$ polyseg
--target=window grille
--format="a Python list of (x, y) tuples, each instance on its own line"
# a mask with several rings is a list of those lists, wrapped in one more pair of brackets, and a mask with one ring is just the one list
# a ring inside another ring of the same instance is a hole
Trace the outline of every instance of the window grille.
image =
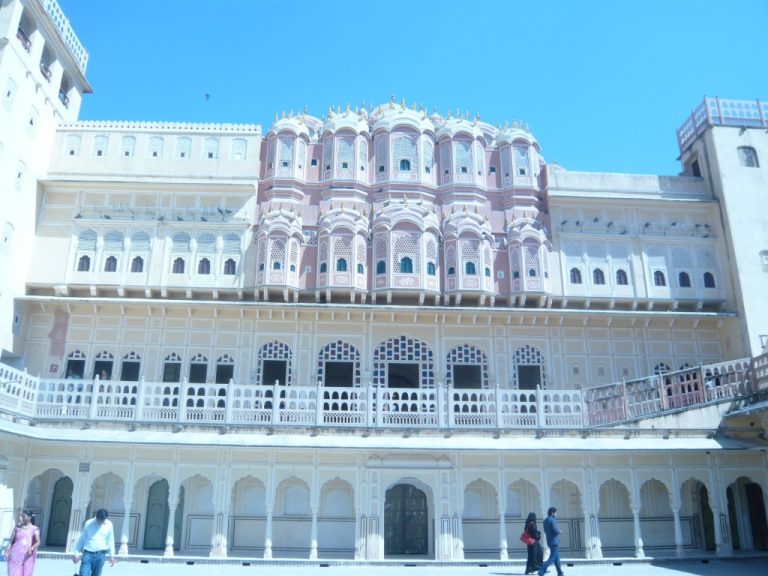
[(418, 363), (420, 367), (420, 388), (434, 388), (433, 352), (423, 341), (403, 336), (395, 337), (383, 342), (374, 350), (373, 367), (373, 382), (374, 386), (386, 387), (388, 383), (387, 373), (387, 366), (389, 362), (399, 362)]
[(361, 378), (360, 355), (357, 349), (352, 345), (347, 342), (339, 340), (334, 342), (330, 342), (319, 351), (317, 362), (317, 374), (318, 382), (325, 382), (325, 366), (326, 362), (353, 362), (353, 386), (358, 387), (361, 385)]
[(294, 149), (295, 137), (280, 136), (278, 140), (278, 156), (277, 175), (290, 175), (292, 171), (293, 163)]
[(94, 139), (94, 156), (101, 157), (106, 156), (107, 151), (108, 137), (104, 135), (97, 135)]
[(451, 387), (455, 385), (453, 369), (455, 365), (479, 365), (481, 368), (481, 386), (484, 390), (489, 387), (489, 364), (487, 356), (483, 350), (469, 344), (463, 344), (450, 350), (446, 358), (446, 380), (447, 386)]
[(149, 156), (159, 158), (163, 156), (164, 142), (163, 137), (154, 136), (149, 138)]
[(333, 164), (333, 137), (328, 137), (324, 140), (323, 147), (323, 175), (325, 179), (331, 178), (331, 171)]
[(128, 157), (134, 156), (135, 150), (135, 138), (131, 136), (123, 136), (121, 143), (121, 156)]
[(351, 178), (354, 172), (354, 139), (351, 137), (338, 137), (337, 142), (336, 173), (339, 178)]
[(235, 234), (228, 234), (224, 236), (223, 243), (223, 254), (240, 254), (240, 237)]
[[(396, 273), (412, 273), (421, 274), (420, 244), (420, 237), (416, 234), (400, 234), (395, 241), (393, 251), (393, 271)], [(405, 257), (409, 257), (411, 262), (411, 272), (401, 270), (401, 266)]]
[(123, 247), (123, 237), (122, 233), (115, 231), (110, 231), (105, 235), (104, 244), (104, 250), (112, 252), (117, 251), (117, 252), (122, 251)]
[(454, 142), (455, 174), (456, 181), (461, 182), (471, 182), (473, 179), (472, 175), (474, 171), (471, 142), (462, 140)]
[(218, 159), (219, 140), (215, 138), (207, 138), (204, 142), (204, 157), (207, 159)]
[(81, 147), (81, 135), (72, 134), (67, 136), (66, 143), (66, 154), (70, 156), (79, 156)]
[(245, 160), (247, 156), (247, 141), (241, 138), (237, 138), (232, 140), (232, 160)]
[(172, 253), (190, 253), (191, 240), (189, 235), (185, 233), (178, 233), (174, 235), (172, 240), (173, 244), (172, 249)]
[(189, 159), (191, 156), (191, 152), (192, 142), (190, 138), (184, 137), (180, 137), (177, 141), (177, 158), (184, 159)]
[(80, 233), (78, 241), (78, 251), (96, 251), (97, 236), (96, 232), (90, 229), (84, 231)]
[(288, 381), (280, 383), (288, 386), (292, 385), (292, 372), (291, 367), (292, 351), (285, 343), (277, 341), (272, 341), (263, 345), (259, 350), (257, 357), (257, 367), (256, 382), (260, 384), (274, 384), (271, 382), (262, 382), (263, 360), (281, 360), (286, 362), (287, 366), (286, 372)]
[(197, 240), (197, 252), (200, 254), (214, 254), (216, 246), (216, 237), (212, 234), (208, 233), (204, 233), (199, 236)]
[[(285, 259), (285, 243), (281, 240), (273, 240), (271, 245), (270, 258), (271, 269), (280, 269)], [(277, 263), (278, 267), (274, 267)]]
[(519, 379), (520, 376), (518, 368), (522, 366), (535, 366), (540, 368), (540, 379), (542, 389), (547, 389), (547, 377), (543, 354), (539, 349), (530, 345), (525, 345), (516, 349), (513, 358), (514, 369), (512, 370), (513, 386), (515, 389), (519, 389), (521, 383)]

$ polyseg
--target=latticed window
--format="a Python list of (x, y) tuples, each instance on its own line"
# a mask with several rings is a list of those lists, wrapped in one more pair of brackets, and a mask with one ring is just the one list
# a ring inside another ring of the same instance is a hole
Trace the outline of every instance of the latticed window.
[(456, 251), (454, 246), (449, 246), (446, 250), (446, 259), (447, 271), (448, 275), (455, 275), (456, 257)]
[(182, 159), (187, 159), (191, 157), (191, 152), (192, 142), (190, 138), (182, 137), (177, 140), (177, 150), (176, 157)]
[(433, 355), (432, 351), (424, 342), (402, 335), (383, 342), (374, 350), (373, 367), (373, 382), (374, 386), (386, 387), (396, 380), (395, 376), (399, 376), (398, 381), (406, 383), (408, 385), (396, 387), (434, 388)]
[(501, 163), (503, 183), (507, 187), (510, 183), (510, 148), (506, 147), (501, 150)]
[[(305, 162), (306, 156), (306, 144), (302, 139), (298, 139), (296, 159), (297, 165), (298, 170), (303, 170), (303, 166)], [(303, 171), (300, 175), (303, 176)]]
[(530, 345), (526, 345), (516, 349), (513, 358), (514, 368), (512, 372), (513, 380), (513, 387), (517, 389), (534, 389), (539, 385), (543, 389), (547, 389), (547, 378), (544, 363), (544, 358), (542, 352), (537, 348)]
[(456, 181), (467, 182), (472, 181), (472, 176), (474, 169), (474, 165), (472, 155), (472, 147), (470, 142), (462, 140), (454, 142), (455, 168)]
[(375, 155), (376, 165), (376, 177), (378, 181), (386, 178), (386, 168), (388, 161), (388, 146), (385, 138), (380, 138), (376, 143)]
[(476, 159), (477, 173), (478, 176), (482, 176), (484, 173), (484, 152), (482, 147), (479, 142), (475, 142), (474, 147), (474, 154)]
[(223, 239), (223, 254), (240, 254), (240, 237), (235, 234), (226, 234)]
[(270, 268), (276, 270), (281, 269), (285, 258), (285, 243), (281, 240), (275, 240), (271, 242), (270, 259)]
[(465, 273), (468, 275), (476, 275), (478, 265), (480, 244), (479, 240), (467, 240), (460, 240), (461, 259)]
[(292, 166), (293, 166), (294, 144), (295, 140), (293, 137), (281, 136), (278, 140), (278, 159), (277, 174), (284, 175), (290, 175)]
[(209, 159), (218, 159), (219, 140), (215, 138), (207, 138), (204, 142), (204, 158)]
[(329, 137), (324, 140), (323, 149), (323, 170), (324, 178), (330, 178), (333, 159), (333, 137)]
[(81, 147), (81, 137), (75, 134), (67, 135), (65, 151), (67, 155), (72, 156), (79, 156)]
[(427, 273), (428, 275), (432, 276), (436, 275), (437, 247), (437, 242), (433, 239), (429, 239), (426, 244)]
[(434, 144), (427, 138), (423, 143), (423, 148), (422, 146), (423, 154), (423, 158), (424, 170), (426, 174), (431, 174), (434, 167)]
[(385, 274), (387, 269), (386, 262), (388, 258), (388, 245), (386, 235), (379, 235), (375, 241), (375, 251), (374, 251), (376, 262), (376, 274)]
[(487, 245), (484, 249), (483, 259), (484, 273), (485, 277), (491, 277), (491, 256), (490, 249)]
[[(402, 234), (397, 237), (394, 244), (393, 263), (393, 271), (396, 273), (415, 273), (419, 274), (421, 270), (420, 245), (420, 237), (416, 234)], [(410, 270), (407, 271), (402, 269), (403, 264), (407, 259)]]
[(351, 177), (353, 173), (354, 155), (354, 139), (351, 137), (342, 137), (337, 139), (337, 147), (336, 168), (337, 174), (341, 177)]
[(265, 238), (261, 238), (258, 242), (258, 270), (263, 271), (265, 267), (266, 257), (266, 250), (267, 242)]
[(231, 156), (233, 160), (245, 160), (247, 157), (247, 141), (241, 138), (237, 138), (232, 140), (231, 149)]
[(200, 254), (215, 254), (216, 238), (214, 235), (209, 233), (206, 233), (199, 236), (197, 240), (197, 252)]
[(439, 145), (440, 163), (440, 169), (442, 177), (440, 181), (442, 184), (450, 181), (452, 163), (451, 142), (446, 140)]
[(178, 233), (173, 236), (172, 240), (173, 244), (172, 248), (172, 252), (176, 254), (185, 253), (190, 253), (191, 240), (189, 235), (185, 233)]
[(327, 271), (327, 265), (329, 254), (329, 241), (326, 239), (322, 239), (319, 244), (319, 264), (322, 272), (324, 271), (323, 268), (324, 266)]
[(469, 344), (463, 344), (450, 350), (446, 358), (446, 379), (448, 387), (479, 388), (489, 388), (489, 365), (487, 356), (483, 350)]
[(368, 143), (364, 137), (360, 137), (358, 140), (358, 153), (359, 169), (361, 172), (365, 172), (367, 168), (368, 160)]
[(297, 241), (294, 239), (289, 242), (290, 247), (289, 258), (289, 272), (296, 272), (298, 263), (299, 246)]
[(124, 136), (121, 141), (121, 156), (130, 157), (134, 156), (135, 150), (135, 138), (132, 136)]
[(516, 174), (519, 176), (525, 176), (529, 174), (529, 161), (528, 150), (524, 147), (516, 146), (514, 150), (515, 150), (515, 154)]
[(349, 343), (339, 340), (334, 342), (330, 342), (319, 351), (317, 367), (318, 381), (326, 386), (330, 384), (326, 379), (327, 373), (327, 363), (351, 363), (351, 385), (358, 388), (361, 384), (361, 378), (360, 355), (357, 349)]
[(104, 250), (107, 252), (118, 252), (122, 251), (123, 247), (123, 237), (122, 233), (115, 231), (110, 231), (105, 235), (104, 242)]
[(86, 230), (81, 232), (78, 239), (78, 251), (95, 251), (96, 247), (97, 239), (97, 235), (95, 231), (91, 230)]
[(512, 277), (513, 279), (517, 279), (521, 276), (520, 272), (521, 268), (520, 255), (520, 247), (512, 246), (510, 249), (510, 262)]
[(417, 165), (417, 145), (415, 137), (408, 135), (400, 135), (393, 139), (392, 146), (392, 168), (393, 172), (404, 172), (408, 173), (400, 176), (406, 178), (411, 178), (411, 173), (412, 167), (415, 169)]
[(355, 242), (356, 240), (356, 251), (357, 273), (364, 273), (367, 262), (367, 249), (365, 239), (360, 236), (357, 236)]
[(104, 135), (99, 135), (94, 138), (94, 156), (101, 157), (106, 156), (107, 153), (108, 137)]
[(273, 173), (275, 161), (275, 155), (276, 141), (273, 139), (268, 141), (267, 148), (266, 162), (267, 166), (267, 177)]
[[(333, 252), (336, 263), (336, 271), (347, 271), (347, 268), (352, 256), (352, 244), (350, 238), (335, 238), (333, 241)], [(344, 261), (343, 270), (339, 268), (341, 259)]]
[(525, 268), (529, 277), (537, 277), (540, 275), (539, 246), (538, 244), (526, 242), (524, 246)]
[[(275, 383), (271, 376), (278, 376), (279, 384), (290, 386), (292, 382), (291, 362), (292, 358), (292, 351), (285, 343), (277, 341), (272, 341), (263, 345), (259, 350), (257, 357), (257, 369), (256, 380), (258, 384), (271, 385)], [(263, 379), (268, 377), (269, 381)]]
[(149, 138), (149, 157), (160, 158), (163, 156), (164, 142), (163, 138), (158, 136), (154, 136)]

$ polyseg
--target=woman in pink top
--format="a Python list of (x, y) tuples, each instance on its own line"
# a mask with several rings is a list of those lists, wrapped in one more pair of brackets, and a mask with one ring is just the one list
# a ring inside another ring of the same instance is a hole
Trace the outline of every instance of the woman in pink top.
[(19, 521), (12, 534), (5, 556), (8, 568), (8, 576), (33, 576), (36, 556), (40, 541), (40, 532), (34, 521), (34, 515), (28, 511), (22, 511), (19, 516)]

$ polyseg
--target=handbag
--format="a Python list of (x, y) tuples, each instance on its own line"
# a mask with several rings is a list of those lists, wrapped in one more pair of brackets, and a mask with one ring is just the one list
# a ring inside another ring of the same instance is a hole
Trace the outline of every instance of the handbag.
[(527, 527), (525, 528), (521, 534), (519, 540), (527, 546), (535, 545), (536, 539), (528, 533)]

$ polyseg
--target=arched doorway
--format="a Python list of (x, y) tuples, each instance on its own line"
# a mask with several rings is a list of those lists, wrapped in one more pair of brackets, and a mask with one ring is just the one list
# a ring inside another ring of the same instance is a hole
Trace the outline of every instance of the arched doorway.
[(55, 482), (51, 504), (51, 515), (48, 527), (48, 532), (46, 542), (47, 546), (58, 546), (62, 547), (66, 546), (69, 526), (72, 503), (73, 483), (71, 479), (65, 476)]
[[(146, 519), (144, 538), (144, 550), (163, 550), (165, 547), (170, 511), (168, 503), (169, 487), (167, 480), (163, 479), (157, 481), (150, 487), (147, 498)], [(181, 530), (181, 523), (183, 518), (184, 496), (184, 491), (182, 486), (179, 493), (179, 499), (176, 511), (174, 526), (174, 550), (180, 550)]]
[(768, 549), (768, 531), (762, 487), (747, 477), (740, 477), (727, 488), (728, 515), (734, 549), (746, 549), (764, 550)]
[(411, 484), (398, 484), (386, 491), (384, 524), (385, 536), (384, 546), (386, 555), (428, 556), (429, 552), (429, 523), (428, 504), (426, 495), (423, 491)]

